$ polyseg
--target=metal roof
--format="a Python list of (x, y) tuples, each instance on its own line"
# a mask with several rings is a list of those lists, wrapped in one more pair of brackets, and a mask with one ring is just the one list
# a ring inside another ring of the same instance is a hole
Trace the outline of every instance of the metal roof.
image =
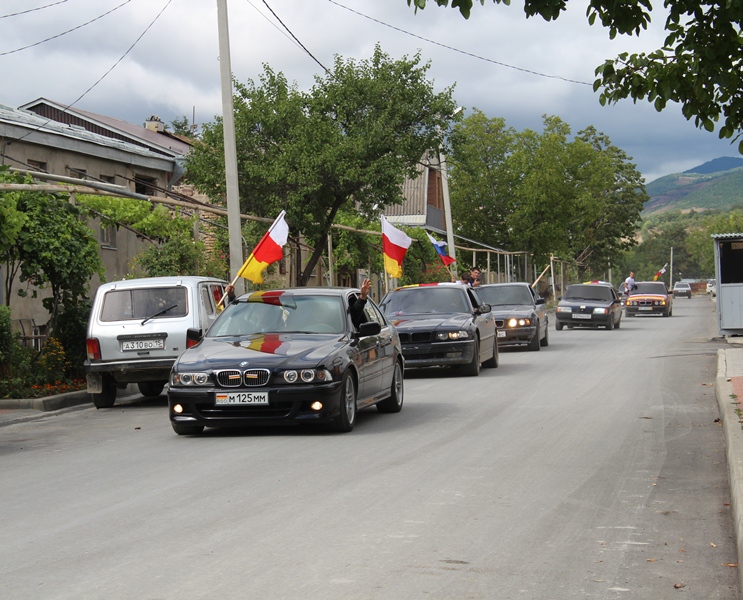
[(714, 239), (743, 239), (743, 233), (723, 233), (719, 234), (713, 234), (710, 236)]
[(16, 109), (0, 104), (0, 135), (4, 135), (2, 125), (13, 126), (28, 130), (28, 141), (34, 144), (35, 140), (30, 135), (36, 133), (54, 135), (107, 147), (150, 158), (156, 158), (162, 160), (168, 160), (163, 154), (151, 151), (144, 147), (96, 134), (78, 126), (64, 124), (41, 117), (35, 113), (26, 110)]

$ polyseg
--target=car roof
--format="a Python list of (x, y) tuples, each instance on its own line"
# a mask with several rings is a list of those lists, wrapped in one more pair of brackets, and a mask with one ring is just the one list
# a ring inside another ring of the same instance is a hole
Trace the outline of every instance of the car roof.
[(469, 288), (469, 285), (456, 282), (430, 282), (432, 283), (427, 283), (411, 284), (398, 287), (391, 291), (396, 291), (406, 289), (422, 288), (441, 287), (453, 287), (463, 289)]
[(522, 286), (531, 287), (531, 284), (524, 282), (502, 282), (498, 283), (486, 284), (481, 284), (478, 288), (492, 287), (513, 286)]
[(222, 284), (227, 284), (227, 282), (218, 278), (198, 276), (165, 276), (161, 277), (141, 278), (117, 281), (101, 284), (98, 289), (106, 291), (112, 289), (127, 289), (147, 287), (159, 287), (185, 285), (203, 282), (210, 282)]

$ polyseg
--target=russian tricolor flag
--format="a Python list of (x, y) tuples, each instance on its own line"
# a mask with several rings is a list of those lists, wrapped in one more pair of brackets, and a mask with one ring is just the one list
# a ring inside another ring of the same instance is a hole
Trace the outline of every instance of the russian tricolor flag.
[(426, 232), (427, 236), (433, 245), (437, 253), (441, 259), (444, 265), (448, 267), (452, 263), (457, 262), (453, 258), (447, 255), (444, 247), (448, 244), (443, 241), (438, 241), (434, 239), (431, 235)]

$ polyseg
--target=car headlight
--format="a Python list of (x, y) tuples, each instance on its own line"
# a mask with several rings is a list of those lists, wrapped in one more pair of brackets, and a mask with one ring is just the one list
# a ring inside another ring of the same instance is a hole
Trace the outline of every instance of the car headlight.
[(470, 336), (469, 332), (462, 330), (458, 331), (442, 332), (437, 332), (436, 339), (439, 341), (453, 340), (468, 339)]
[(593, 309), (593, 313), (596, 314), (608, 314), (608, 310), (609, 309), (596, 307), (596, 308)]
[(560, 313), (572, 313), (572, 308), (568, 306), (558, 306), (557, 308), (557, 312)]
[(527, 318), (512, 318), (508, 320), (507, 325), (509, 327), (514, 327), (521, 326), (519, 327), (528, 326), (531, 324), (531, 320)]
[(331, 373), (326, 369), (303, 369), (301, 370), (288, 370), (284, 371), (282, 376), (284, 381), (289, 384), (300, 383), (325, 383), (333, 380)]
[(171, 385), (194, 386), (206, 386), (211, 385), (210, 377), (208, 373), (201, 372), (191, 373), (183, 373), (173, 372), (171, 376)]

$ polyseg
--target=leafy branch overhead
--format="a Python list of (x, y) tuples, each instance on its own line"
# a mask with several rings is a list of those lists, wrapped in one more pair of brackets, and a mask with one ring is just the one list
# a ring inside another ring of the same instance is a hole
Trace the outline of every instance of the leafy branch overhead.
[[(327, 234), (341, 209), (353, 210), (372, 219), (387, 205), (400, 204), (402, 184), (406, 176), (416, 176), (416, 164), (426, 151), (440, 147), (456, 106), (450, 88), (436, 94), (432, 81), (427, 79), (429, 64), (421, 64), (420, 55), (393, 60), (377, 46), (371, 59), (357, 62), (336, 57), (332, 71), (317, 77), (311, 91), (305, 92), (265, 65), (259, 82), (236, 83), (235, 110), (241, 212), (272, 218), (284, 209), (294, 237), (300, 232), (314, 249), (298, 283), (306, 284), (326, 245)], [(224, 190), (223, 134), (221, 120), (203, 125), (201, 140), (188, 157), (188, 179), (201, 191), (216, 199), (222, 198)]]
[[(663, 5), (667, 12), (665, 24), (666, 37), (661, 48), (649, 53), (623, 53), (614, 59), (609, 59), (596, 68), (595, 92), (600, 90), (600, 102), (613, 104), (623, 99), (648, 100), (660, 112), (671, 102), (680, 103), (683, 116), (710, 132), (717, 127), (719, 138), (739, 140), (743, 134), (743, 38), (741, 31), (743, 15), (743, 0), (716, 0), (712, 1), (668, 0)], [(586, 14), (590, 25), (598, 21), (609, 30), (609, 37), (613, 39), (619, 34), (639, 36), (651, 22), (652, 5), (648, 0), (611, 2), (607, 0), (589, 0)], [(557, 19), (567, 8), (567, 0), (525, 0), (524, 8), (527, 18), (538, 15), (549, 21)], [(475, 0), (434, 0), (437, 5), (455, 7), (467, 19), (470, 15)], [(426, 5), (426, 0), (407, 0), (409, 6), (422, 10)], [(494, 3), (510, 4), (510, 0), (493, 0)], [(737, 148), (743, 154), (743, 139)]]

